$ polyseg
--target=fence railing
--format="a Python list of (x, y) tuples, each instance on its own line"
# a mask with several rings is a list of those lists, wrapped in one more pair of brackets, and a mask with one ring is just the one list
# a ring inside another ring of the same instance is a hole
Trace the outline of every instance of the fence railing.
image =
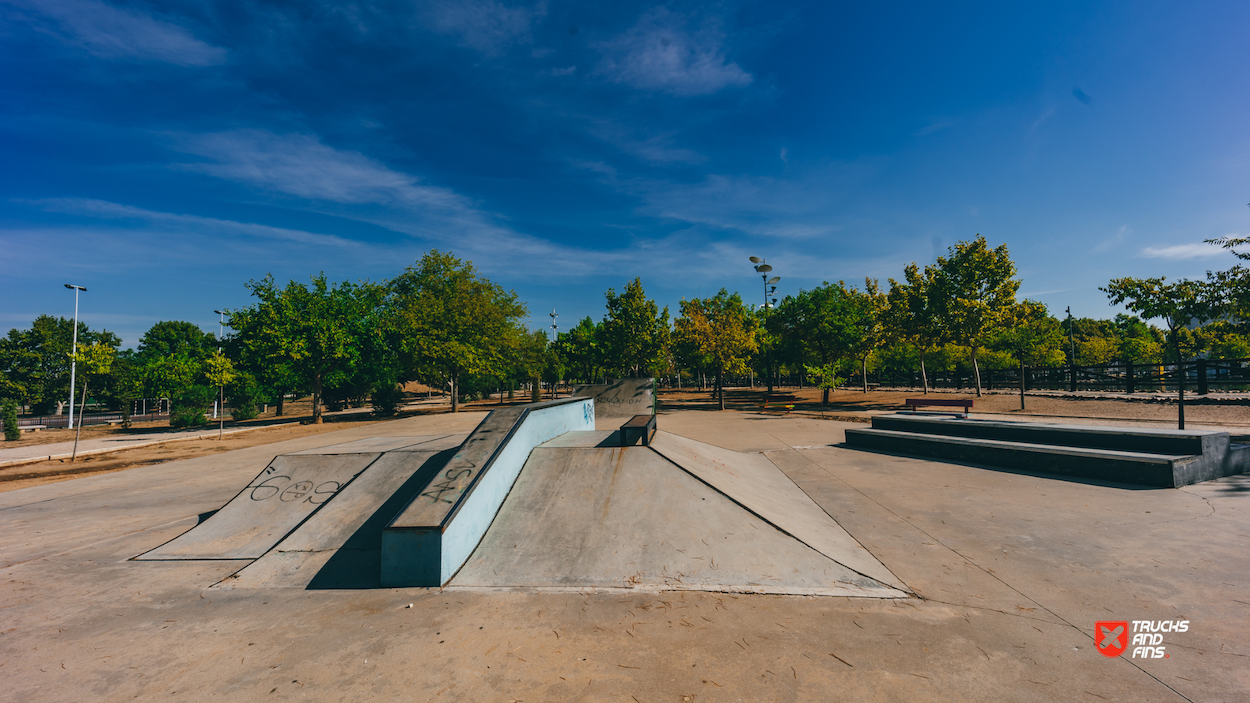
[[(19, 417), (18, 427), (68, 428), (68, 413), (63, 415), (27, 416)], [(120, 423), (123, 418), (120, 412), (94, 413), (75, 418), (76, 423), (86, 426), (115, 423)], [(131, 422), (142, 422), (169, 419), (168, 413), (148, 413), (146, 414), (132, 414), (130, 418)]]
[[(1250, 392), (1250, 359), (1214, 360), (1198, 359), (1179, 363), (1121, 363), (1068, 367), (1025, 367), (1024, 372), (1025, 390), (1102, 391), (1116, 391), (1128, 393), (1176, 392), (1183, 378), (1186, 391), (1199, 395), (1205, 395), (1213, 391), (1234, 392)], [(1020, 384), (1020, 368), (981, 370), (982, 387), (988, 389), (1003, 388), (1018, 389)], [(921, 387), (919, 372), (898, 372), (880, 371), (868, 373), (868, 383), (901, 387)], [(928, 374), (930, 386), (936, 388), (973, 388), (971, 372), (936, 371)], [(858, 373), (846, 385), (855, 386), (862, 382)]]

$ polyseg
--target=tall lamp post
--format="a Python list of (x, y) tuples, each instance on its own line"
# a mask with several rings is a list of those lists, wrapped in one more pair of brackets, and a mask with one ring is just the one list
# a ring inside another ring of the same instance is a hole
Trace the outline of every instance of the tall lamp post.
[[(761, 274), (764, 292), (764, 305), (765, 317), (768, 312), (777, 302), (776, 298), (772, 298), (770, 303), (770, 296), (776, 292), (776, 285), (781, 279), (776, 276), (769, 278), (768, 274), (773, 270), (763, 258), (752, 256), (748, 258), (754, 265), (755, 271)], [(771, 364), (771, 347), (766, 352), (766, 369), (768, 378), (767, 385), (767, 393), (771, 394), (773, 390), (773, 378)]]
[[(218, 353), (222, 352), (222, 346), (221, 342), (224, 331), (224, 317), (225, 311), (221, 310), (214, 310), (214, 313), (219, 314), (219, 334), (217, 339), (218, 343)], [(217, 418), (219, 410), (224, 417), (224, 387), (219, 387), (219, 398), (214, 408), (214, 418)]]
[[(557, 340), (557, 334), (558, 326), (556, 323), (556, 319), (558, 318), (558, 314), (554, 308), (549, 315), (552, 319), (551, 329), (552, 331), (552, 343), (554, 344)], [(558, 384), (558, 379), (553, 383), (552, 396), (553, 401), (556, 397)]]
[(75, 306), (71, 360), (71, 383), (69, 405), (69, 429), (74, 429), (74, 409), (76, 374), (76, 344), (78, 317), (78, 300), (79, 292), (85, 292), (87, 289), (81, 286), (70, 284), (64, 284), (67, 289), (73, 289), (75, 292)]

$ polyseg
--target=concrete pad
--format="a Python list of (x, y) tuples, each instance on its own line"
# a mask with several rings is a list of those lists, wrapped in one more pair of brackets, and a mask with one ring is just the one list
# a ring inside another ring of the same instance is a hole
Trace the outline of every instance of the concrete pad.
[(902, 598), (907, 594), (876, 582), (841, 565), (773, 527), (646, 448), (539, 448), (534, 450), (515, 486), (477, 549), (448, 587), (600, 588), (666, 590), (709, 590), (733, 592)]
[(764, 454), (735, 452), (667, 433), (658, 431), (650, 448), (755, 514), (819, 552), (854, 571), (895, 588), (907, 590), (905, 585), (790, 479)]
[[(315, 513), (267, 553), (220, 583), (219, 587), (254, 588), (258, 587), (329, 588), (377, 588), (380, 584), (380, 546), (382, 529), (446, 463), (467, 435), (449, 435), (416, 445), (404, 444), (407, 450), (384, 453), (360, 475), (341, 490), (329, 504)], [(382, 443), (361, 439), (361, 445), (378, 446)]]

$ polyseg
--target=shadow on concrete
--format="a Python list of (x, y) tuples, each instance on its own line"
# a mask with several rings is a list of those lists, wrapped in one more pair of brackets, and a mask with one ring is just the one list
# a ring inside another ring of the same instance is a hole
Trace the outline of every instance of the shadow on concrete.
[(439, 452), (431, 456), (351, 535), (309, 582), (307, 590), (318, 590), (371, 589), (380, 587), (380, 575), (381, 565), (380, 554), (381, 536), (384, 529), (433, 478), (460, 449), (456, 447)]
[[(1175, 488), (1125, 483), (1054, 473), (1025, 470), (932, 457), (885, 451), (870, 448), (853, 446), (844, 442), (830, 446), (856, 451), (918, 460), (935, 463), (945, 464), (1031, 477), (1059, 480), (1067, 482), (1137, 491), (1176, 490)], [(1246, 490), (1250, 490), (1248, 485)]]
[(1229, 476), (1217, 480), (1216, 486), (1219, 493), (1224, 495), (1231, 494), (1250, 493), (1250, 475), (1244, 475)]
[(219, 509), (215, 509), (198, 515), (197, 520), (196, 526), (200, 525), (219, 511)]

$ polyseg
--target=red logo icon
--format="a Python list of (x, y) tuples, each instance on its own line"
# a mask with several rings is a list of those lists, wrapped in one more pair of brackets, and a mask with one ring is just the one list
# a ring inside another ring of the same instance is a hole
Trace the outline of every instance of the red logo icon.
[(1101, 621), (1096, 623), (1095, 630), (1095, 641), (1098, 651), (1106, 657), (1119, 657), (1127, 647), (1129, 639), (1129, 623), (1125, 621)]

